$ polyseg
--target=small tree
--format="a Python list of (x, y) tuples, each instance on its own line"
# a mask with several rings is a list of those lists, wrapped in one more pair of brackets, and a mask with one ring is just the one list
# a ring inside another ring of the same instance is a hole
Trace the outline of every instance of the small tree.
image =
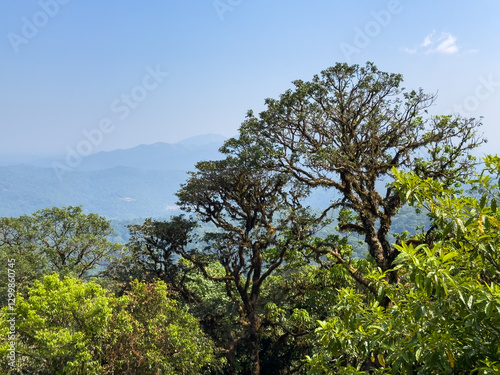
[(37, 232), (37, 239), (38, 251), (44, 254), (48, 261), (50, 270), (64, 274), (72, 273), (81, 278), (85, 277), (102, 262), (108, 259), (113, 252), (119, 249), (120, 245), (111, 243), (108, 239), (114, 232), (108, 220), (96, 214), (84, 214), (81, 207), (71, 207), (44, 209), (32, 214), (34, 227)]
[[(82, 280), (72, 277), (67, 277), (61, 280), (56, 273), (36, 282), (29, 290), (29, 298), (17, 297), (14, 311), (6, 307), (0, 311), (0, 368), (6, 372), (37, 374), (156, 374), (160, 373), (177, 374), (198, 374), (210, 369), (217, 369), (220, 364), (215, 358), (213, 344), (202, 332), (196, 319), (181, 308), (169, 295), (166, 284), (160, 281), (153, 283), (132, 282), (130, 292), (118, 299), (93, 281), (85, 284)], [(16, 331), (14, 368), (7, 361), (12, 340), (9, 336), (10, 322), (14, 315)]]
[(110, 334), (109, 339), (109, 344), (102, 348), (105, 362), (103, 366), (105, 374), (156, 374), (160, 373), (171, 374), (199, 374), (218, 370), (222, 363), (215, 356), (213, 343), (202, 331), (196, 318), (187, 312), (174, 300), (170, 298), (170, 294), (165, 283), (160, 280), (150, 283), (142, 283), (135, 280), (131, 285), (131, 289), (121, 298), (120, 305), (121, 309), (115, 311), (109, 325)]
[[(59, 274), (45, 276), (42, 281), (37, 280), (29, 290), (29, 298), (25, 299), (21, 295), (17, 295), (14, 312), (7, 307), (0, 311), (0, 324), (3, 330), (7, 326), (6, 321), (14, 317), (16, 326), (15, 355), (16, 373), (45, 374), (98, 374), (102, 369), (101, 363), (102, 346), (106, 339), (108, 321), (112, 318), (113, 302), (102, 287), (92, 282), (87, 284), (78, 279), (68, 277), (60, 281)], [(9, 344), (7, 336), (2, 334), (0, 348), (3, 370), (14, 370), (5, 361)]]

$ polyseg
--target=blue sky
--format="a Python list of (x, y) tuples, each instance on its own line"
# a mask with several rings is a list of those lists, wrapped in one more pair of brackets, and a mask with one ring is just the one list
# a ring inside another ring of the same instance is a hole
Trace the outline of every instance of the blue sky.
[(158, 142), (175, 142), (197, 134), (214, 133), (234, 136), (248, 109), (262, 111), (265, 97), (276, 97), (291, 86), (291, 80), (309, 78), (337, 62), (359, 63), (373, 61), (381, 70), (403, 74), (406, 88), (423, 88), (426, 92), (439, 94), (432, 111), (438, 114), (456, 112), (475, 117), (484, 116), (484, 133), (491, 140), (482, 151), (496, 154), (500, 114), (500, 1), (463, 2), (446, 0), (434, 1), (360, 0), (354, 1), (306, 0), (148, 0), (144, 1), (94, 0), (8, 0), (0, 4), (0, 77), (1, 123), (0, 155), (15, 154), (43, 155), (62, 154), (87, 142), (85, 152), (95, 152)]

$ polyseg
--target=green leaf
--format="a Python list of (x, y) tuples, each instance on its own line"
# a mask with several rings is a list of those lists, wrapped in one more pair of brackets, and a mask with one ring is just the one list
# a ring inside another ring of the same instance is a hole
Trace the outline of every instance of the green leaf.
[(460, 218), (456, 218), (455, 223), (456, 221), (457, 227), (458, 225), (459, 234), (464, 234), (466, 233), (466, 229), (463, 222)]
[(488, 195), (484, 194), (483, 195), (481, 198), (480, 203), (479, 205), (482, 210), (485, 206), (487, 200), (487, 196)]
[(385, 360), (382, 354), (378, 354), (377, 357), (378, 360), (382, 367), (385, 367)]
[(485, 313), (487, 318), (490, 318), (492, 315), (492, 313), (494, 305), (490, 300), (486, 305), (485, 308)]
[(384, 291), (383, 284), (381, 284), (378, 289), (378, 297), (381, 298), (384, 296)]
[(471, 295), (468, 300), (467, 305), (468, 308), (471, 309), (473, 305), (474, 301), (474, 297), (475, 296)]
[(459, 253), (454, 251), (454, 252), (447, 253), (442, 259), (443, 263), (445, 263), (449, 261), (449, 260), (454, 258), (458, 256), (459, 254)]
[(448, 234), (452, 231), (453, 227), (453, 222), (451, 222), (444, 228), (446, 229), (444, 229), (442, 234), (443, 238), (446, 238)]

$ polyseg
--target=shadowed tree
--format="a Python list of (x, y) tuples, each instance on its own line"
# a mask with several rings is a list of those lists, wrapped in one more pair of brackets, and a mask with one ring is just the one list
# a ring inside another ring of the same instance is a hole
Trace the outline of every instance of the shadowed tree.
[(184, 219), (181, 215), (173, 218), (169, 221), (158, 221), (150, 219), (146, 219), (143, 224), (133, 225), (128, 225), (131, 235), (129, 243), (123, 250), (121, 256), (112, 260), (105, 272), (108, 278), (121, 286), (118, 290), (127, 289), (131, 280), (137, 279), (148, 281), (159, 279), (167, 283), (172, 290), (179, 294), (182, 299), (188, 303), (197, 303), (201, 301), (200, 297), (186, 286), (186, 282), (191, 280), (189, 274), (196, 266), (188, 266), (184, 263), (178, 261), (180, 251), (187, 246), (190, 241), (189, 236), (196, 225), (194, 221)]
[[(183, 256), (199, 267), (206, 278), (224, 283), (229, 297), (234, 303), (239, 314), (239, 322), (245, 329), (244, 335), (236, 340), (233, 350), (235, 350), (239, 342), (246, 342), (252, 367), (252, 374), (260, 374), (260, 363), (259, 354), (264, 301), (260, 296), (266, 279), (285, 262), (286, 258), (294, 251), (294, 244), (309, 234), (298, 203), (301, 191), (290, 186), (286, 175), (263, 167), (268, 161), (267, 155), (262, 153), (262, 147), (252, 139), (242, 136), (239, 140), (232, 139), (227, 142), (223, 149), (227, 156), (224, 160), (199, 162), (186, 183), (177, 194), (182, 208), (196, 213), (198, 218), (215, 226), (214, 230), (206, 232), (203, 238), (206, 248), (200, 251), (181, 251)], [(223, 269), (223, 274), (213, 274), (206, 268), (210, 258), (220, 263)]]

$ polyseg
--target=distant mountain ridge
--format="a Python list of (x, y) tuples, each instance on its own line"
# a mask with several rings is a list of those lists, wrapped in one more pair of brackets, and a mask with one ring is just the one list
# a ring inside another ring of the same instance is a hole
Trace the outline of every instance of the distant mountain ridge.
[[(127, 167), (145, 170), (159, 170), (163, 171), (174, 170), (192, 170), (197, 162), (203, 160), (214, 160), (221, 157), (218, 149), (223, 143), (226, 137), (215, 134), (207, 134), (189, 138), (173, 144), (160, 142), (146, 145), (144, 144), (128, 149), (119, 149), (111, 151), (103, 151), (82, 158), (81, 162), (73, 169), (77, 171), (92, 171), (103, 170), (118, 167)], [(45, 159), (30, 163), (30, 165), (47, 168), (52, 167), (53, 161), (65, 164), (65, 158), (57, 158), (55, 159)]]
[[(44, 159), (32, 163), (0, 167), (0, 217), (15, 217), (25, 214), (30, 214), (42, 208), (81, 205), (85, 212), (97, 213), (110, 219), (123, 220), (152, 217), (156, 218), (165, 217), (180, 213), (176, 204), (177, 200), (175, 194), (188, 177), (187, 171), (195, 171), (195, 164), (200, 161), (221, 159), (223, 156), (218, 150), (226, 139), (221, 135), (208, 134), (190, 138), (175, 144), (159, 143), (138, 146), (131, 148), (97, 153), (84, 158), (79, 165), (60, 177), (52, 167), (54, 161), (64, 164), (64, 159)], [(319, 191), (307, 199), (307, 203), (314, 207), (321, 207), (333, 197), (330, 191)]]
[(209, 133), (207, 134), (199, 135), (187, 138), (178, 142), (178, 144), (195, 146), (208, 145), (206, 144), (219, 143), (221, 144), (228, 138), (218, 134)]
[(0, 216), (18, 216), (31, 213), (43, 208), (55, 206), (82, 205), (85, 211), (97, 213), (111, 219), (127, 219), (141, 217), (164, 217), (176, 212), (176, 198), (174, 194), (186, 180), (188, 171), (192, 171), (198, 161), (219, 159), (223, 156), (218, 151), (226, 137), (213, 134), (208, 134), (191, 138), (175, 144), (159, 143), (148, 145), (142, 145), (129, 149), (101, 152), (82, 158), (81, 163), (70, 172), (64, 174), (63, 180), (59, 179), (51, 166), (54, 161), (64, 162), (64, 159), (46, 159), (22, 165), (15, 165), (0, 167)]

